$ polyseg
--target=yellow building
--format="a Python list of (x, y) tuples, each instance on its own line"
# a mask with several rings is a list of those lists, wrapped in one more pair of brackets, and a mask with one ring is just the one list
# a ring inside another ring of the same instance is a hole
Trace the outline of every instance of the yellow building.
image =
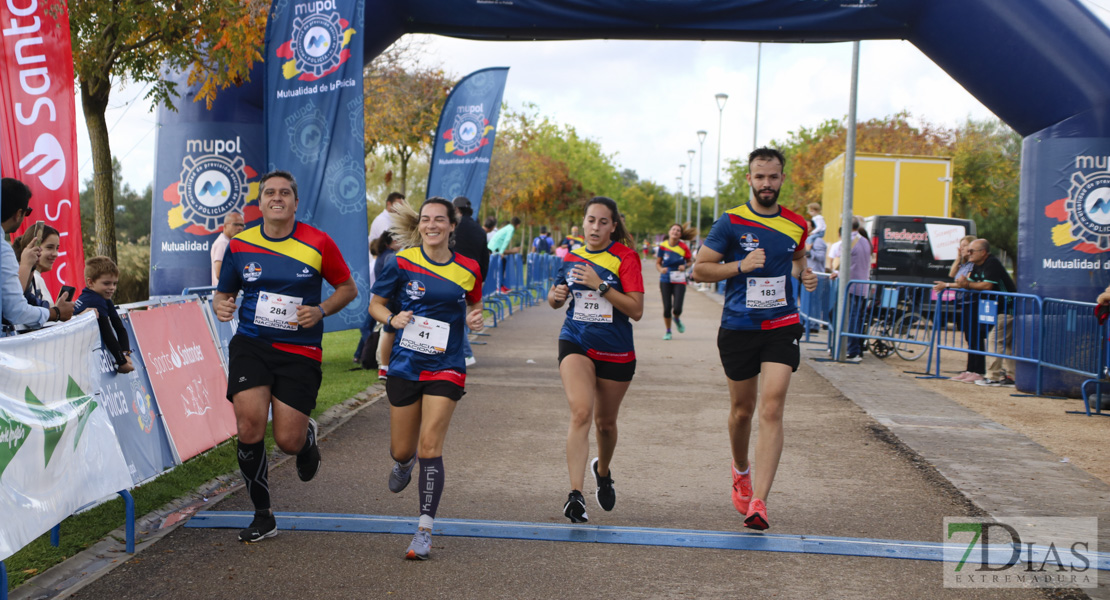
[[(853, 213), (861, 218), (876, 215), (913, 215), (951, 217), (951, 197), (952, 165), (951, 158), (943, 157), (856, 153), (853, 201)], [(845, 154), (843, 153), (825, 165), (823, 178), (822, 213), (827, 223), (826, 242), (831, 243), (840, 239), (841, 217), (843, 203)]]

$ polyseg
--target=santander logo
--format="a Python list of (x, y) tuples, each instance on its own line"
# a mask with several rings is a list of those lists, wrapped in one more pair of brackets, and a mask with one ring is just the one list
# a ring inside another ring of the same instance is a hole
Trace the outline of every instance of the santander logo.
[(43, 133), (36, 140), (33, 151), (22, 158), (18, 166), (28, 175), (37, 175), (41, 183), (50, 190), (55, 191), (59, 189), (65, 181), (66, 173), (66, 163), (65, 154), (58, 140), (51, 133)]

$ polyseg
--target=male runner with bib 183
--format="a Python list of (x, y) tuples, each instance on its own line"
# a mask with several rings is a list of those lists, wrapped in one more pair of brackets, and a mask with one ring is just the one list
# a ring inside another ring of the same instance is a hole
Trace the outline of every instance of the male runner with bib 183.
[[(410, 246), (399, 251), (387, 264), (374, 285), (369, 314), (397, 330), (390, 359), (386, 390), (390, 406), (390, 452), (393, 459), (388, 484), (390, 491), (399, 494), (408, 484), (419, 458), (419, 526), (404, 556), (409, 560), (429, 559), (431, 534), (445, 479), (442, 455), (447, 431), (455, 408), (465, 392), (466, 367), (462, 341), (468, 330), (479, 331), (483, 328), (481, 271), (477, 262), (451, 250), (451, 240), (459, 219), (454, 205), (444, 198), (434, 197), (423, 202), (419, 215), (405, 205), (394, 214), (393, 232)], [(390, 312), (391, 300), (400, 304), (398, 312)]]
[[(233, 237), (224, 255), (214, 304), (217, 318), (225, 323), (234, 317), (237, 307), (234, 299), (239, 291), (244, 292), (237, 331), (229, 345), (228, 387), (227, 398), (233, 402), (238, 432), (238, 460), (255, 512), (254, 521), (239, 533), (239, 541), (254, 542), (278, 533), (271, 509), (264, 435), (271, 410), (275, 444), (284, 452), (296, 455), (296, 470), (301, 481), (311, 481), (320, 466), (320, 456), (317, 444), (317, 423), (308, 417), (314, 408), (321, 380), (323, 317), (338, 312), (358, 295), (357, 289), (338, 247), (326, 233), (295, 220), (299, 200), (294, 176), (284, 171), (274, 171), (261, 177), (260, 207), (264, 222)], [(321, 290), (324, 279), (336, 289), (328, 299), (321, 301)]]
[[(758, 148), (749, 155), (749, 173), (746, 177), (755, 199), (724, 213), (714, 225), (698, 255), (694, 269), (696, 280), (711, 283), (727, 279), (722, 322), (718, 337), (718, 347), (728, 384), (731, 405), (728, 423), (732, 450), (733, 505), (744, 516), (744, 526), (762, 531), (769, 527), (766, 502), (783, 449), (783, 410), (790, 379), (800, 362), (799, 338), (803, 332), (795, 302), (794, 278), (800, 277), (806, 290), (816, 290), (817, 278), (806, 265), (805, 253), (806, 223), (802, 217), (777, 204), (786, 159), (777, 149)], [(755, 468), (753, 474), (748, 459), (752, 420), (759, 395), (759, 375), (763, 373), (759, 436), (755, 451)]]
[(610, 465), (617, 442), (617, 418), (620, 405), (633, 377), (636, 365), (631, 320), (639, 320), (643, 315), (644, 289), (640, 260), (630, 246), (631, 241), (614, 201), (605, 197), (595, 197), (587, 203), (584, 221), (585, 245), (566, 254), (548, 297), (548, 304), (557, 310), (570, 301), (559, 339), (560, 373), (571, 413), (566, 446), (568, 472), (572, 489), (564, 506), (564, 515), (574, 523), (585, 523), (588, 519), (582, 492), (589, 449), (591, 421), (595, 422), (598, 456), (590, 463), (596, 485), (596, 499), (602, 510), (611, 511), (615, 504), (615, 493)]

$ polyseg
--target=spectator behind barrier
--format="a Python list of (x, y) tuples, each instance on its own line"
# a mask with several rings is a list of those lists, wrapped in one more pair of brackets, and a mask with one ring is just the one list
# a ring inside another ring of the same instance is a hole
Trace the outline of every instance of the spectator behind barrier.
[[(954, 305), (959, 327), (963, 333), (969, 349), (981, 351), (984, 346), (987, 330), (979, 324), (977, 299), (975, 295), (961, 290), (957, 290)], [(933, 290), (942, 295), (946, 289), (959, 288), (958, 282), (968, 277), (975, 265), (970, 261), (968, 251), (976, 236), (967, 235), (959, 241), (958, 256), (950, 268), (949, 275), (953, 282), (936, 281)], [(973, 383), (984, 378), (986, 359), (984, 355), (968, 352), (966, 370), (950, 380), (965, 383)]]
[[(20, 258), (20, 281), (24, 288), (24, 294), (29, 304), (48, 308), (54, 306), (54, 299), (41, 274), (50, 271), (59, 255), (60, 235), (57, 230), (39, 221), (33, 226), (26, 229), (23, 235), (13, 242), (13, 249)], [(39, 248), (39, 257), (35, 259), (35, 247)]]
[[(470, 200), (462, 195), (455, 198), (452, 203), (459, 214), (459, 221), (454, 233), (454, 243), (453, 250), (458, 254), (471, 259), (478, 263), (483, 282), (486, 279), (489, 267), (490, 253), (484, 230), (472, 219), (473, 211)], [(473, 353), (468, 334), (464, 332), (463, 338), (463, 351), (465, 358), (465, 365), (469, 367), (476, 363)]]
[[(74, 306), (71, 298), (60, 298), (55, 307), (47, 308), (29, 304), (23, 292), (24, 286), (20, 284), (19, 263), (14, 250), (6, 239), (0, 245), (0, 312), (5, 323), (4, 328), (5, 335), (10, 333), (12, 324), (30, 327), (38, 327), (49, 321), (65, 321), (72, 317)], [(3, 178), (0, 190), (0, 226), (6, 234), (13, 234), (32, 212), (29, 202), (32, 194), (29, 188), (18, 180), (11, 178)], [(35, 256), (36, 261), (41, 257), (42, 249), (37, 243), (34, 248), (28, 248)]]
[[(970, 243), (968, 250), (971, 262), (975, 265), (969, 276), (958, 280), (959, 287), (963, 289), (1012, 293), (1016, 291), (1016, 287), (1012, 279), (999, 260), (991, 255), (989, 242), (984, 239), (978, 239)], [(995, 323), (989, 334), (987, 351), (998, 354), (1010, 354), (1012, 341), (1013, 317), (1007, 299), (1001, 298), (997, 300), (982, 299), (986, 302), (995, 302)], [(986, 369), (986, 379), (975, 381), (976, 385), (993, 387), (1014, 386), (1015, 360), (992, 355)], [(983, 318), (982, 309), (979, 318)]]
[(85, 273), (85, 286), (75, 304), (75, 310), (79, 313), (91, 310), (96, 314), (103, 346), (111, 353), (116, 362), (118, 373), (125, 374), (135, 370), (130, 358), (131, 351), (128, 336), (116, 308), (111, 299), (117, 288), (119, 277), (118, 266), (107, 256), (96, 256), (86, 260)]
[(539, 234), (532, 242), (532, 251), (541, 254), (553, 254), (555, 245), (553, 239), (548, 233), (546, 226), (541, 226)]
[(211, 266), (211, 285), (218, 285), (220, 269), (224, 256), (232, 238), (233, 238), (245, 229), (245, 223), (243, 217), (239, 212), (235, 211), (229, 213), (225, 216), (222, 231), (213, 242), (210, 252)]

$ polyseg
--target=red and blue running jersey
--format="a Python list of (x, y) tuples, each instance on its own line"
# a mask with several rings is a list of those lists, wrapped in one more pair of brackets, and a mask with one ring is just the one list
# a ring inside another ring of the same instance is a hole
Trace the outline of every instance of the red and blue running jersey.
[[(660, 273), (660, 282), (671, 282), (670, 274), (688, 262), (692, 262), (691, 252), (688, 246), (683, 242), (680, 239), (675, 246), (670, 245), (669, 240), (664, 240), (659, 245), (657, 256), (662, 259), (662, 266), (667, 268), (667, 273)], [(687, 280), (683, 279), (682, 281), (673, 283), (685, 285)]]
[(644, 291), (640, 260), (636, 253), (624, 245), (614, 242), (604, 250), (593, 252), (584, 246), (565, 255), (555, 280), (566, 283), (570, 289), (565, 321), (559, 339), (570, 341), (585, 349), (590, 358), (607, 362), (626, 363), (635, 360), (632, 326), (628, 316), (617, 310), (594, 290), (572, 281), (568, 276), (576, 265), (582, 264), (594, 269), (601, 279), (613, 289), (624, 293)]
[[(299, 305), (318, 306), (322, 300), (322, 282), (326, 281), (334, 287), (347, 281), (352, 275), (335, 242), (325, 233), (311, 226), (297, 222), (291, 235), (278, 239), (268, 238), (260, 225), (244, 231), (231, 240), (222, 262), (217, 291), (234, 295), (243, 290), (237, 334), (268, 341), (276, 349), (306, 356), (318, 361), (322, 359), (321, 340), (324, 329), (322, 321), (308, 330), (296, 324), (295, 307)], [(268, 317), (274, 310), (285, 317), (281, 318)], [(261, 303), (264, 309), (261, 314), (255, 311)]]
[(433, 262), (419, 245), (400, 251), (388, 262), (372, 288), (373, 294), (400, 303), (400, 311), (413, 311), (413, 324), (397, 332), (389, 363), (389, 376), (412, 381), (446, 380), (465, 387), (465, 359), (462, 348), (467, 305), (481, 303), (482, 283), (478, 262), (456, 253), (444, 264)]
[(739, 261), (758, 248), (764, 249), (766, 259), (763, 267), (747, 274), (739, 273), (727, 280), (724, 306), (722, 316), (722, 328), (735, 330), (772, 329), (800, 322), (795, 301), (795, 290), (791, 274), (794, 254), (805, 242), (807, 231), (805, 219), (782, 206), (776, 215), (766, 216), (755, 212), (748, 203), (728, 211), (719, 218), (704, 242), (705, 246), (723, 255), (723, 262)]

